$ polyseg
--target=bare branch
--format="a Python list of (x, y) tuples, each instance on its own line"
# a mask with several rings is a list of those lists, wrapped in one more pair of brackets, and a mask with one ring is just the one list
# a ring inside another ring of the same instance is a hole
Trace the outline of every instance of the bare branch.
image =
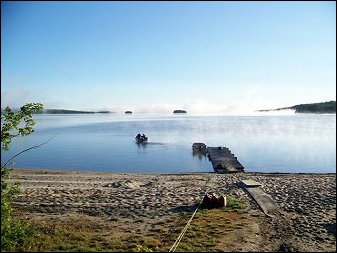
[(56, 135), (55, 135), (43, 143), (38, 145), (33, 146), (22, 151), (18, 153), (12, 157), (3, 165), (1, 165), (2, 168), (6, 168), (4, 167), (12, 160), (16, 157), (25, 152), (29, 151), (29, 150), (38, 148), (46, 144), (52, 140), (52, 139), (58, 135), (57, 133)]

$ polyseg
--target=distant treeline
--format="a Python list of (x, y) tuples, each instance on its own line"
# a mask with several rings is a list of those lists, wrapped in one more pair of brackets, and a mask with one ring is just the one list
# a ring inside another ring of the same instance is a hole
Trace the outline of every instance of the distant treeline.
[(46, 109), (37, 113), (42, 114), (86, 114), (103, 113), (113, 113), (109, 111), (100, 111), (94, 112), (96, 111), (80, 111), (74, 110), (56, 109)]
[(289, 107), (280, 108), (276, 109), (260, 110), (259, 109), (260, 112), (267, 111), (275, 111), (282, 110), (291, 109), (295, 110), (295, 113), (336, 113), (336, 101), (330, 101), (328, 102), (315, 103), (307, 104), (302, 104), (296, 105)]

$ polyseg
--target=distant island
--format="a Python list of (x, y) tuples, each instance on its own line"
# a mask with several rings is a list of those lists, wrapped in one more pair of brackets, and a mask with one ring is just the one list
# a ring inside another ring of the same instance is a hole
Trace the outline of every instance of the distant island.
[(258, 110), (258, 112), (278, 111), (281, 110), (288, 110), (290, 109), (295, 110), (295, 113), (336, 113), (336, 101), (331, 101), (327, 102), (316, 103), (306, 104), (301, 104), (288, 107), (273, 109)]
[(109, 111), (96, 111), (98, 112), (92, 111), (79, 111), (75, 110), (57, 109), (45, 109), (36, 113), (41, 114), (87, 114), (104, 113), (113, 113)]
[(125, 114), (132, 114), (132, 111), (125, 111)]
[(187, 111), (183, 110), (174, 110), (173, 113), (187, 113)]
[(114, 112), (106, 111), (98, 111), (95, 113), (112, 113)]

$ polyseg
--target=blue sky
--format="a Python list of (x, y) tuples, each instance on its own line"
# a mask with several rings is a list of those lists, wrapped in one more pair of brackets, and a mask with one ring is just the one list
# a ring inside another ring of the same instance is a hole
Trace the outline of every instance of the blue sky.
[(139, 112), (170, 112), (174, 109), (185, 109), (195, 113), (247, 112), (258, 109), (292, 105), (296, 104), (336, 100), (336, 2), (5, 2), (1, 1), (1, 105), (19, 106), (27, 102), (42, 102), (46, 108), (55, 108), (123, 111), (129, 109)]

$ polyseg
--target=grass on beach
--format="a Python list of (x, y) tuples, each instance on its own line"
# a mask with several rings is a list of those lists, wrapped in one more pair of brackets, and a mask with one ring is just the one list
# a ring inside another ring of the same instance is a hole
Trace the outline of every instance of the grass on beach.
[[(55, 216), (54, 218), (40, 216), (29, 220), (33, 230), (32, 236), (27, 239), (24, 244), (17, 248), (16, 251), (56, 251), (79, 252), (110, 251), (131, 251), (135, 252), (158, 251), (168, 251), (182, 230), (194, 210), (192, 207), (188, 210), (182, 210), (178, 215), (169, 217), (164, 221), (159, 221), (146, 231), (135, 231), (131, 232), (122, 228), (120, 219), (108, 219), (101, 217), (88, 216), (88, 215), (75, 213), (65, 217)], [(249, 225), (249, 217), (246, 213), (246, 206), (241, 202), (233, 197), (227, 196), (227, 207), (215, 209), (200, 209), (196, 215), (179, 246), (176, 251), (215, 251), (224, 250), (226, 243), (231, 243), (231, 237), (235, 234)], [(136, 222), (145, 222), (140, 220), (132, 221), (125, 221), (125, 226), (137, 226)], [(17, 213), (18, 217), (23, 217), (24, 214)]]
[[(12, 202), (16, 211), (15, 220), (25, 221), (32, 225), (34, 232), (24, 244), (11, 251), (115, 251), (124, 252), (168, 251), (172, 246), (194, 211), (201, 199), (200, 193), (209, 179), (208, 175), (143, 175), (67, 172), (52, 172), (19, 170), (14, 172), (12, 181), (19, 180), (25, 191)], [(214, 175), (207, 189), (211, 192), (227, 194), (227, 207), (219, 209), (208, 209), (200, 208), (177, 249), (179, 251), (273, 252), (281, 251), (320, 252), (330, 252), (336, 250), (336, 174), (274, 174), (246, 173), (242, 174)], [(281, 211), (275, 219), (265, 215), (256, 203), (236, 184), (247, 177), (262, 183), (262, 190), (276, 202)], [(107, 181), (111, 186), (105, 187)]]

